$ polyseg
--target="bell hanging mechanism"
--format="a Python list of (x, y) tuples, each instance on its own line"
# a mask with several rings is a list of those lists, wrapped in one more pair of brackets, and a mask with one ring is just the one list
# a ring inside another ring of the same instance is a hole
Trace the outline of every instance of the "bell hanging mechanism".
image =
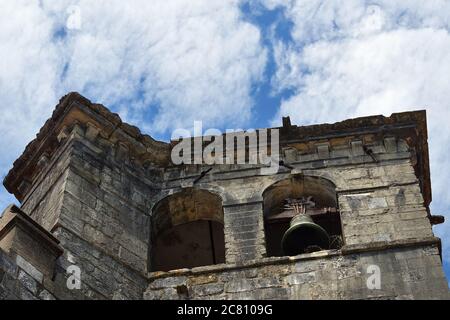
[(308, 208), (314, 207), (315, 203), (309, 198), (291, 199), (287, 199), (287, 204), (285, 205), (285, 209), (290, 210), (294, 210), (295, 215), (290, 222), (290, 226), (283, 236), (281, 245), (284, 254), (290, 256), (328, 249), (330, 245), (330, 238), (327, 232), (319, 225), (314, 222), (310, 215), (306, 213)]

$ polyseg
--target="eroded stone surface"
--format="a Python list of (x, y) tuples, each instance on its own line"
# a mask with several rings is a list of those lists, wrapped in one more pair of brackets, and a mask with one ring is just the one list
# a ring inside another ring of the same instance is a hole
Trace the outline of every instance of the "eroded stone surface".
[[(261, 175), (259, 165), (218, 165), (201, 177), (212, 166), (194, 165), (173, 166), (169, 159), (171, 144), (162, 143), (140, 133), (138, 129), (121, 122), (118, 116), (76, 94), (63, 98), (51, 118), (17, 161), (5, 181), (5, 185), (21, 202), (21, 209), (59, 240), (64, 253), (57, 259), (53, 276), (36, 273), (41, 266), (30, 266), (0, 250), (0, 299), (394, 299), (449, 298), (448, 289), (438, 250), (438, 240), (434, 238), (427, 211), (431, 198), (424, 112), (396, 113), (390, 117), (370, 117), (348, 120), (340, 123), (302, 127), (292, 126), (280, 128), (282, 158), (292, 169), (281, 168), (275, 175)], [(276, 207), (284, 192), (265, 193), (271, 186), (302, 177), (319, 177), (328, 181), (335, 196), (335, 206), (339, 209), (344, 245), (341, 250), (322, 251), (295, 257), (267, 257), (265, 226), (265, 216), (268, 206)], [(152, 272), (152, 247), (157, 231), (197, 217), (212, 208), (214, 219), (224, 224), (225, 264), (176, 270), (169, 272)], [(202, 206), (201, 201), (188, 206), (182, 198), (178, 210), (163, 207), (174, 216), (154, 214), (158, 209), (166, 205), (164, 199), (193, 187), (217, 200), (214, 206)], [(367, 287), (368, 269), (373, 264), (381, 270), (381, 289), (372, 290)], [(71, 266), (80, 268), (81, 289), (70, 290), (67, 285)], [(363, 150), (365, 145), (371, 149), (377, 162)], [(182, 207), (189, 212), (184, 218)]]

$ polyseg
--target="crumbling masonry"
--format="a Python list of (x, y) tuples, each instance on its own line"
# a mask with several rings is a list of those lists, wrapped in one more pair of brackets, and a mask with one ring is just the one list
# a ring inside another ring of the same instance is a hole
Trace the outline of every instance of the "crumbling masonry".
[[(283, 164), (274, 175), (260, 175), (260, 165), (172, 165), (170, 154), (175, 142), (167, 143), (156, 141), (120, 119), (101, 105), (93, 103), (76, 93), (70, 93), (61, 99), (53, 114), (14, 165), (4, 181), (5, 188), (16, 196), (21, 205), (8, 207), (0, 220), (0, 299), (410, 299), (449, 298), (448, 284), (442, 269), (440, 239), (433, 236), (432, 225), (443, 222), (443, 218), (430, 214), (431, 195), (425, 111), (398, 113), (389, 117), (375, 116), (347, 120), (339, 123), (299, 127), (292, 125), (286, 117), (280, 130), (280, 156)], [(284, 256), (279, 246), (280, 237), (292, 217), (291, 211), (282, 209), (286, 199), (297, 199), (312, 196), (317, 205), (310, 210), (312, 216), (337, 242), (332, 246), (293, 256)], [(378, 276), (379, 286), (372, 287), (370, 276)], [(72, 274), (73, 266), (81, 272)]]

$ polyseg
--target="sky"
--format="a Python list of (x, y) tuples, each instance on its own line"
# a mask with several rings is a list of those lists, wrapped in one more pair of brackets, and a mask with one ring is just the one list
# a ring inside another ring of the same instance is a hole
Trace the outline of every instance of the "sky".
[[(0, 0), (0, 174), (4, 177), (16, 159), (51, 114), (60, 97), (70, 91), (77, 91), (91, 100), (103, 104), (156, 139), (168, 141), (174, 128), (192, 128), (194, 120), (202, 120), (204, 128), (261, 128), (280, 125), (281, 117), (289, 115), (293, 124), (300, 125), (340, 121), (348, 118), (413, 110), (427, 109), (428, 119), (431, 175), (433, 194), (432, 213), (446, 216), (447, 223), (434, 227), (435, 234), (443, 239), (444, 268), (450, 279), (450, 194), (446, 183), (450, 180), (448, 152), (450, 144), (450, 128), (448, 121), (450, 114), (450, 0), (373, 1), (353, 0), (340, 1), (216, 0), (95, 0), (13, 0)], [(0, 207), (5, 207), (15, 199), (1, 187), (0, 192)]]

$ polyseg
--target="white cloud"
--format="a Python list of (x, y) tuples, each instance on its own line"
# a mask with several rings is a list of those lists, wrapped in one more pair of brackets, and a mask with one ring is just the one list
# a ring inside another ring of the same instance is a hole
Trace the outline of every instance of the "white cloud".
[[(282, 115), (290, 115), (294, 123), (301, 124), (332, 122), (358, 116), (377, 114), (389, 115), (393, 112), (420, 109), (427, 109), (428, 120), (433, 196), (433, 208), (442, 210), (450, 205), (450, 195), (447, 190), (450, 162), (447, 155), (450, 139), (448, 120), (450, 116), (450, 81), (448, 77), (450, 73), (450, 1), (411, 1), (407, 4), (396, 1), (378, 1), (376, 6), (364, 1), (348, 1), (309, 1), (285, 2), (271, 1), (270, 8), (280, 5), (285, 5), (285, 15), (293, 21), (292, 42), (274, 41), (274, 54), (277, 65), (277, 71), (272, 80), (275, 93), (289, 88), (295, 94), (282, 102), (278, 113), (273, 122), (278, 125)], [(450, 261), (450, 212), (434, 212), (446, 215), (447, 223), (436, 228), (437, 234), (444, 239), (444, 253)]]
[(22, 149), (27, 141), (31, 140), (50, 113), (57, 99), (55, 93), (60, 61), (56, 48), (49, 44), (52, 37), (51, 29), (52, 25), (46, 14), (37, 8), (37, 2), (13, 1), (1, 0), (0, 5), (0, 108), (1, 113), (0, 122), (0, 148), (4, 151), (0, 159), (0, 167), (4, 168), (11, 165), (14, 156)]
[[(420, 107), (429, 107), (431, 118), (436, 109), (446, 114), (449, 104), (446, 100), (449, 84), (446, 76), (450, 70), (450, 62), (447, 58), (450, 53), (450, 34), (445, 30), (422, 29), (414, 30), (400, 29), (378, 34), (362, 39), (351, 38), (337, 42), (320, 41), (307, 46), (297, 55), (291, 51), (289, 62), (295, 61), (300, 64), (292, 67), (299, 69), (308, 69), (310, 74), (290, 80), (289, 84), (299, 89), (295, 96), (283, 102), (280, 113), (290, 114), (299, 121), (306, 123), (341, 120), (349, 115), (356, 116), (378, 113), (389, 114), (394, 111), (402, 111)], [(432, 119), (442, 121), (442, 118)]]
[[(69, 64), (63, 85), (67, 88), (78, 88), (108, 105), (119, 103), (123, 114), (142, 126), (150, 128), (154, 134), (181, 126), (191, 126), (194, 120), (204, 120), (210, 125), (243, 124), (249, 119), (252, 102), (250, 95), (252, 82), (261, 78), (265, 66), (266, 54), (260, 43), (260, 32), (256, 27), (243, 21), (237, 1), (114, 1), (98, 1), (94, 2), (85, 0), (77, 3), (81, 11), (82, 24), (79, 31), (70, 32), (63, 44), (66, 60)], [(148, 121), (143, 121), (143, 111), (148, 112), (148, 105), (160, 104), (155, 121), (149, 125)], [(54, 1), (47, 1), (51, 10)], [(141, 93), (141, 99), (135, 99)]]
[[(242, 19), (238, 1), (206, 0), (100, 1), (80, 0), (55, 1), (51, 0), (0, 0), (0, 148), (7, 151), (0, 156), (0, 171), (4, 173), (49, 116), (58, 98), (68, 91), (78, 90), (93, 100), (116, 107), (124, 117), (154, 135), (175, 127), (192, 125), (194, 119), (202, 119), (210, 126), (242, 126), (249, 120), (253, 104), (251, 93), (252, 84), (261, 79), (266, 63), (266, 49), (261, 43), (259, 29)], [(290, 114), (294, 123), (320, 123), (364, 115), (382, 113), (388, 115), (392, 112), (427, 107), (429, 119), (431, 162), (434, 203), (443, 208), (450, 205), (450, 195), (446, 190), (449, 162), (446, 152), (450, 141), (447, 122), (450, 106), (448, 97), (450, 66), (450, 0), (408, 1), (408, 7), (401, 1), (380, 0), (375, 3), (359, 0), (333, 1), (292, 1), (264, 0), (266, 7), (284, 6), (285, 16), (293, 22), (292, 43), (274, 39), (274, 54), (278, 70), (272, 79), (274, 93), (290, 88), (295, 94), (283, 102), (275, 119), (280, 119), (281, 115)], [(70, 5), (76, 5), (81, 11), (81, 25), (79, 30), (64, 29)], [(450, 240), (450, 228), (438, 227), (439, 234)], [(450, 242), (446, 240), (444, 251), (448, 255)], [(152, 122), (145, 117), (150, 113), (156, 114)], [(8, 200), (1, 193), (0, 204)]]
[[(207, 121), (212, 125), (243, 124), (248, 120), (253, 103), (250, 96), (252, 82), (261, 78), (266, 63), (266, 53), (260, 42), (260, 32), (258, 28), (242, 20), (237, 1), (89, 1), (12, 1), (1, 0), (1, 38), (2, 67), (0, 75), (2, 83), (2, 101), (8, 101), (9, 109), (18, 108), (14, 113), (6, 112), (6, 103), (2, 108), (10, 118), (8, 122), (15, 121), (27, 107), (40, 116), (42, 109), (51, 110), (58, 96), (69, 90), (78, 90), (95, 100), (108, 105), (115, 105), (135, 121), (141, 122), (151, 105), (160, 105), (156, 118), (150, 126), (155, 134), (179, 126), (191, 125), (194, 119)], [(79, 31), (64, 29), (68, 14), (67, 9), (74, 4), (80, 11), (81, 23)], [(34, 122), (43, 122), (35, 117), (30, 115)], [(4, 130), (9, 126), (4, 124), (0, 127)], [(58, 39), (52, 37), (59, 32)]]
[[(47, 0), (0, 0), (0, 112), (0, 149), (9, 151), (0, 156), (0, 169), (3, 175), (50, 115), (60, 96), (70, 91), (79, 91), (92, 100), (115, 108), (125, 119), (139, 126), (152, 135), (168, 133), (175, 127), (191, 127), (194, 120), (203, 120), (207, 126), (244, 125), (249, 120), (253, 104), (250, 94), (253, 82), (262, 77), (266, 61), (266, 50), (261, 46), (259, 29), (242, 19), (238, 1), (204, 0), (167, 1), (163, 0), (102, 1), (78, 0), (59, 1)], [(80, 29), (66, 29), (66, 23), (70, 16), (69, 8), (80, 9)]]
[(417, 0), (403, 1), (379, 0), (374, 2), (365, 0), (347, 0), (343, 2), (338, 0), (314, 0), (304, 1), (282, 0), (262, 0), (269, 10), (279, 6), (284, 7), (286, 16), (295, 24), (292, 32), (292, 36), (298, 44), (303, 44), (323, 40), (338, 40), (348, 36), (363, 35), (369, 31), (390, 30), (401, 27), (414, 28), (448, 28), (450, 24), (450, 2), (446, 0), (431, 0), (425, 1)]

